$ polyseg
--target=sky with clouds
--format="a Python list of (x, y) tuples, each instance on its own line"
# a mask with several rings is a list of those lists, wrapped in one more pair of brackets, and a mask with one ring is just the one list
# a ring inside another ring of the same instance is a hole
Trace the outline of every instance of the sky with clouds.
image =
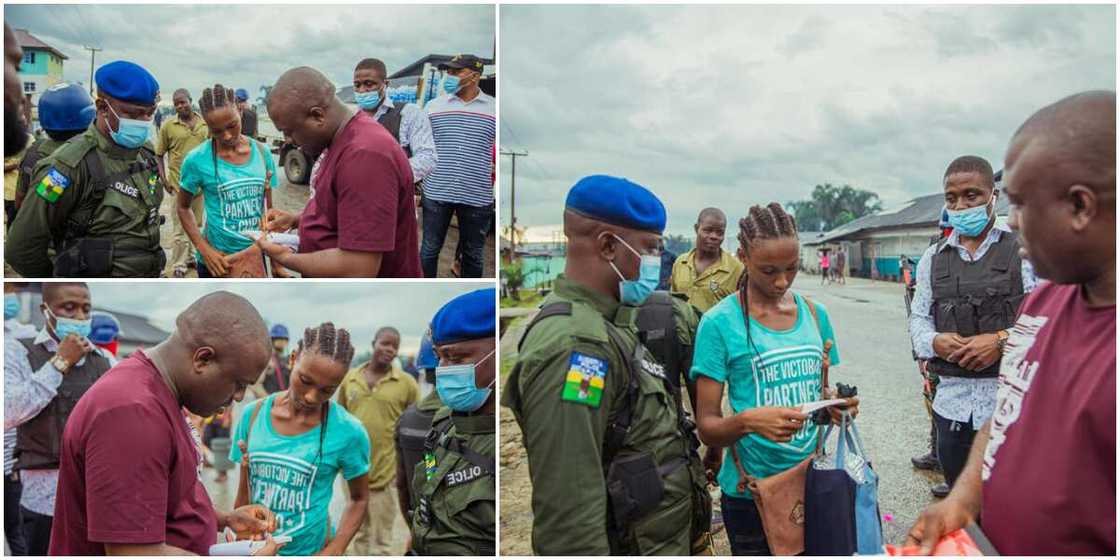
[(358, 354), (368, 348), (377, 329), (383, 326), (395, 326), (402, 334), (401, 352), (415, 350), (433, 315), (446, 303), (458, 295), (481, 288), (493, 287), (493, 283), (404, 283), (274, 282), (265, 283), (228, 282), (186, 283), (182, 282), (110, 283), (91, 283), (91, 298), (96, 308), (122, 311), (148, 317), (151, 323), (167, 331), (174, 329), (175, 318), (189, 305), (207, 293), (219, 290), (227, 290), (245, 297), (254, 305), (269, 324), (281, 323), (287, 326), (294, 340), (301, 336), (303, 329), (328, 321), (350, 331)]
[(294, 66), (311, 65), (324, 73), (339, 87), (351, 84), (354, 65), (365, 57), (381, 58), (391, 73), (429, 54), (471, 53), (490, 58), (493, 54), (495, 23), (494, 6), (479, 5), (237, 5), (217, 4), (119, 5), (4, 5), (4, 18), (13, 28), (24, 28), (70, 57), (63, 68), (65, 80), (88, 82), (90, 57), (85, 44), (105, 49), (97, 54), (97, 64), (118, 59), (127, 59), (147, 67), (159, 82), (166, 101), (175, 89), (185, 87), (197, 98), (203, 88), (218, 83), (249, 89), (255, 97), (261, 85), (272, 85), (280, 74)]
[[(566, 190), (582, 176), (598, 172), (624, 176), (648, 186), (667, 203), (670, 232), (690, 235), (698, 211), (707, 205), (723, 208), (733, 223), (753, 204), (807, 198), (816, 183), (849, 184), (878, 193), (887, 208), (938, 190), (943, 170), (955, 156), (972, 153), (989, 159), (998, 170), (1010, 134), (1035, 110), (1070, 94), (1089, 89), (1115, 89), (1115, 6), (520, 6), (501, 6), (501, 147), (529, 151), (529, 157), (518, 158), (516, 202), (519, 226), (559, 224)], [(508, 201), (510, 178), (509, 156), (503, 156), (502, 195)], [(508, 207), (500, 215), (508, 223)]]

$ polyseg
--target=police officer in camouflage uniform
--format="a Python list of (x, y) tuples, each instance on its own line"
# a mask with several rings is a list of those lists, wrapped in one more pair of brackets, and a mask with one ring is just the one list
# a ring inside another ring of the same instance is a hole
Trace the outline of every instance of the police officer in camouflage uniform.
[(432, 342), (440, 361), (436, 373), (436, 390), (445, 406), (436, 413), (425, 441), (423, 461), (415, 467), (412, 488), (413, 500), (416, 504), (411, 521), (413, 551), (420, 555), (463, 555), (492, 556), (496, 554), (495, 537), (495, 401), (493, 389), (496, 377), (496, 290), (487, 288), (458, 296), (443, 306), (433, 319), (431, 325)]
[(83, 133), (72, 138), (37, 164), (29, 185), (30, 190), (11, 228), (5, 248), (6, 260), (17, 272), (26, 277), (72, 276), (91, 277), (157, 277), (163, 268), (165, 257), (159, 243), (160, 207), (164, 192), (159, 180), (157, 159), (148, 140), (158, 97), (158, 83), (145, 69), (131, 62), (116, 61), (100, 67), (94, 77), (98, 92), (95, 122)]
[(57, 148), (70, 139), (88, 128), (93, 121), (96, 113), (93, 101), (83, 87), (78, 84), (63, 82), (50, 87), (41, 95), (38, 106), (40, 124), (45, 132), (45, 137), (40, 137), (27, 149), (19, 165), (15, 206), (18, 211), (28, 191), (38, 162), (53, 153)]
[(635, 326), (638, 310), (659, 282), (659, 239), (666, 223), (665, 207), (649, 190), (624, 179), (602, 175), (583, 178), (569, 191), (563, 225), (568, 239), (567, 266), (521, 340), (518, 359), (504, 387), (503, 404), (512, 409), (523, 433), (533, 487), (533, 552), (543, 555), (688, 555), (710, 552), (710, 501), (698, 455), (695, 428), (680, 405), (679, 386), (669, 380), (664, 368), (639, 341)]

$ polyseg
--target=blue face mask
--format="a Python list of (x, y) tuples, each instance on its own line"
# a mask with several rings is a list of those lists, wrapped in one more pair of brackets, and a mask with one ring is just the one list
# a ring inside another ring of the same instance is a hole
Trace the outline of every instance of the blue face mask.
[(372, 110), (378, 106), (381, 100), (380, 91), (374, 91), (359, 93), (355, 92), (354, 96), (356, 102), (361, 109), (366, 110)]
[(951, 227), (962, 235), (968, 237), (976, 237), (980, 235), (991, 220), (988, 210), (995, 198), (994, 193), (988, 204), (959, 211), (947, 210), (948, 216), (948, 222)]
[(620, 279), (619, 286), (620, 302), (626, 305), (641, 306), (656, 288), (660, 281), (661, 258), (657, 255), (642, 255), (635, 250), (615, 234), (615, 239), (640, 258), (639, 278), (635, 280), (626, 279), (612, 261), (610, 264)]
[(110, 130), (111, 137), (115, 143), (122, 147), (129, 149), (139, 148), (147, 141), (151, 128), (151, 122), (144, 120), (122, 118), (116, 113), (111, 104), (107, 104), (111, 112), (116, 116), (119, 122), (117, 131)]
[(443, 404), (455, 411), (462, 412), (473, 412), (480, 408), (490, 396), (496, 377), (487, 388), (477, 388), (475, 378), (476, 366), (493, 356), (496, 351), (492, 350), (489, 354), (474, 364), (461, 364), (446, 366), (440, 366), (436, 368), (436, 390)]
[(53, 318), (55, 321), (54, 331), (60, 342), (70, 334), (75, 334), (83, 338), (88, 338), (91, 331), (91, 320), (79, 320), (57, 317), (47, 308), (44, 313), (48, 320)]
[(5, 320), (11, 319), (17, 316), (21, 308), (21, 303), (16, 293), (10, 293), (5, 295), (5, 305), (4, 314)]
[(457, 76), (452, 75), (448, 74), (445, 78), (443, 82), (443, 89), (445, 93), (449, 94), (453, 94), (459, 90), (461, 83), (461, 79)]

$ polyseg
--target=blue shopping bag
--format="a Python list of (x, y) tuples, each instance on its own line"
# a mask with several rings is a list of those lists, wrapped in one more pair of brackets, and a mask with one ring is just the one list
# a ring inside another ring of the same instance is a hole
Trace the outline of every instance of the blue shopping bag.
[(837, 438), (836, 451), (831, 454), (824, 451), (834, 426), (830, 425), (822, 438), (824, 444), (818, 457), (810, 465), (806, 479), (805, 518), (805, 555), (818, 555), (882, 554), (883, 542), (877, 495), (878, 477), (871, 468), (857, 430), (848, 414), (844, 412)]

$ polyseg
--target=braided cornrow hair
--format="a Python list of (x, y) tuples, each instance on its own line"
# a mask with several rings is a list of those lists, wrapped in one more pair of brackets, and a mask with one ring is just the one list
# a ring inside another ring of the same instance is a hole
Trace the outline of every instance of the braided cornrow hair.
[[(348, 367), (353, 358), (355, 350), (350, 341), (350, 333), (344, 329), (337, 329), (332, 322), (324, 322), (317, 327), (305, 329), (303, 337), (297, 345), (297, 353), (301, 354), (305, 351), (330, 358), (334, 361)], [(320, 461), (327, 424), (329, 405), (329, 400), (322, 410), (319, 449), (316, 459), (316, 463)]]
[[(750, 208), (747, 216), (739, 220), (740, 231), (738, 237), (740, 247), (744, 254), (749, 254), (750, 243), (759, 239), (775, 239), (791, 237), (797, 238), (798, 234), (795, 218), (784, 210), (780, 203), (772, 202), (764, 207), (756, 205)], [(738, 283), (738, 288), (748, 326), (747, 331), (748, 342), (754, 347), (749, 328), (749, 307), (747, 283), (748, 274), (745, 266)]]
[[(215, 84), (213, 88), (205, 88), (199, 101), (200, 110), (204, 119), (207, 114), (219, 109), (227, 107), (231, 107), (236, 110), (237, 105), (236, 101), (235, 90), (223, 87), (221, 84)], [(219, 186), (221, 184), (218, 172), (216, 139), (211, 138), (211, 147), (215, 179)]]

